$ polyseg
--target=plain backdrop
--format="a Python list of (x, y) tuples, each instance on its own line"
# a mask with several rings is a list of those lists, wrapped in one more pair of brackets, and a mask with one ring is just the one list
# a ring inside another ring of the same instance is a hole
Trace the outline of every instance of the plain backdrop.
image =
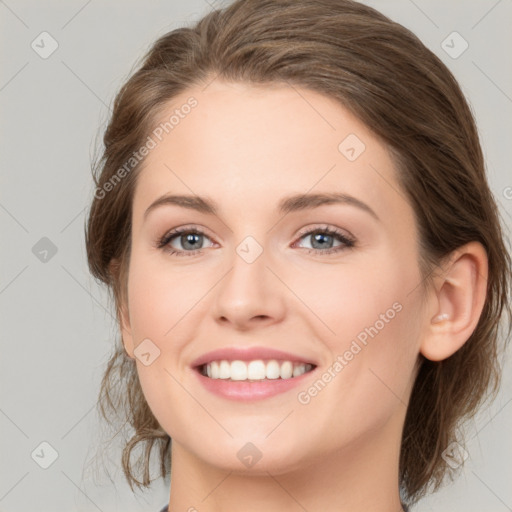
[[(133, 496), (119, 468), (119, 450), (110, 453), (113, 482), (100, 473), (95, 479), (89, 469), (89, 460), (95, 452), (100, 423), (95, 411), (99, 383), (117, 329), (106, 292), (88, 274), (83, 233), (85, 216), (92, 197), (91, 160), (109, 114), (114, 95), (149, 45), (159, 36), (176, 27), (193, 22), (213, 8), (209, 0), (172, 0), (147, 2), (140, 0), (45, 0), (0, 0), (0, 105), (1, 147), (0, 222), (2, 231), (0, 281), (1, 334), (0, 381), (0, 512), (117, 511), (158, 511), (169, 499), (168, 481), (156, 480), (151, 490)], [(512, 82), (510, 51), (512, 47), (512, 1), (506, 0), (375, 0), (366, 2), (412, 30), (456, 74), (475, 114), (486, 158), (490, 183), (508, 228), (512, 223)], [(491, 407), (480, 412), (469, 435), (468, 458), (459, 480), (417, 505), (413, 512), (504, 512), (512, 510), (511, 366), (508, 362), (500, 394)]]

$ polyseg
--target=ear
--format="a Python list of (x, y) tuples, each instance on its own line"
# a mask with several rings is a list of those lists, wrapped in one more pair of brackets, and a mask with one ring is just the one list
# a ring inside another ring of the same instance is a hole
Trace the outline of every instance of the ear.
[[(121, 332), (123, 345), (127, 354), (130, 358), (134, 359), (134, 354), (133, 356), (134, 348), (133, 337), (131, 327), (127, 297), (127, 293), (121, 293), (121, 297), (119, 299), (119, 304), (117, 304), (117, 316)], [(116, 279), (123, 278), (120, 275), (120, 264), (118, 259), (112, 259), (109, 265), (110, 272)]]
[(487, 292), (488, 265), (487, 253), (481, 243), (475, 241), (457, 249), (451, 256), (447, 264), (443, 265), (443, 273), (435, 282), (434, 288), (429, 296), (430, 309), (428, 307), (429, 314), (426, 319), (427, 325), (420, 347), (420, 351), (425, 358), (434, 361), (440, 361), (449, 357), (462, 347), (474, 331), (477, 325), (484, 306)]

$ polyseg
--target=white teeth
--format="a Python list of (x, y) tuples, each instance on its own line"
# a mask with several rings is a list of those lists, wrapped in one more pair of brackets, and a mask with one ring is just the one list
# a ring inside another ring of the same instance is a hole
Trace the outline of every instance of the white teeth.
[(286, 379), (288, 379), (292, 377), (293, 371), (293, 365), (290, 361), (286, 361), (282, 363), (281, 368), (281, 378)]
[(297, 377), (305, 373), (306, 370), (305, 365), (295, 365), (293, 369), (293, 377)]
[(266, 378), (266, 368), (265, 363), (261, 360), (254, 360), (256, 361), (251, 361), (247, 367), (247, 378), (250, 380), (260, 380)]
[(266, 369), (266, 378), (269, 379), (278, 379), (280, 376), (280, 366), (278, 362), (274, 360), (267, 362)]
[(237, 360), (231, 362), (230, 371), (230, 376), (231, 380), (235, 380), (239, 381), (243, 380), (247, 380), (247, 375), (248, 371), (247, 365), (242, 361), (235, 361)]
[(230, 368), (230, 364), (226, 361), (224, 360), (220, 362), (219, 369), (219, 378), (224, 379), (230, 378), (231, 372)]
[(203, 366), (203, 374), (213, 379), (222, 379), (236, 381), (242, 381), (246, 380), (255, 381), (267, 379), (289, 379), (293, 377), (297, 377), (311, 370), (314, 365), (303, 363), (293, 363), (289, 361), (278, 362), (277, 360), (270, 360), (266, 362), (262, 360), (254, 360), (249, 362), (236, 360), (230, 362), (226, 360), (214, 361)]

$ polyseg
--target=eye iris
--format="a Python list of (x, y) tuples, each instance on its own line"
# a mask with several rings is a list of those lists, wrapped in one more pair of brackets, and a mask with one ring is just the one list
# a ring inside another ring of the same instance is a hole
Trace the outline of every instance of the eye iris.
[(191, 234), (182, 235), (181, 238), (182, 243), (184, 248), (187, 249), (196, 249), (198, 244), (196, 244), (196, 246), (187, 247), (187, 243), (188, 244), (194, 241), (198, 241), (199, 237), (203, 236), (197, 233), (189, 233)]
[[(314, 243), (312, 243), (312, 245), (315, 249), (315, 242), (319, 242), (321, 241), (325, 242), (326, 239), (330, 239), (331, 243), (332, 241), (332, 235), (326, 235), (322, 233), (316, 233), (318, 234), (311, 235), (313, 239)], [(320, 248), (325, 248), (326, 244), (325, 243), (321, 243), (319, 247)]]

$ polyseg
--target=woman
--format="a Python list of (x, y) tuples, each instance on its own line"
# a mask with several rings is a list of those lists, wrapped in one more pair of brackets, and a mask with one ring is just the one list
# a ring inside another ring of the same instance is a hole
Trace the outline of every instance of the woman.
[[(510, 310), (510, 259), (504, 243), (497, 207), (488, 185), (477, 130), (465, 98), (451, 73), (411, 32), (371, 8), (350, 0), (239, 0), (202, 18), (194, 27), (175, 30), (155, 41), (140, 68), (119, 91), (106, 133), (86, 235), (90, 271), (113, 291), (121, 334), (103, 380), (99, 403), (106, 420), (124, 419), (134, 429), (123, 453), (123, 469), (130, 486), (150, 486), (149, 457), (156, 442), (163, 478), (171, 471), (169, 511), (281, 510), (402, 511), (439, 485), (451, 470), (460, 467), (466, 454), (456, 432), (499, 383), (500, 322)], [(146, 450), (138, 459), (141, 481), (131, 456), (137, 446)]]

